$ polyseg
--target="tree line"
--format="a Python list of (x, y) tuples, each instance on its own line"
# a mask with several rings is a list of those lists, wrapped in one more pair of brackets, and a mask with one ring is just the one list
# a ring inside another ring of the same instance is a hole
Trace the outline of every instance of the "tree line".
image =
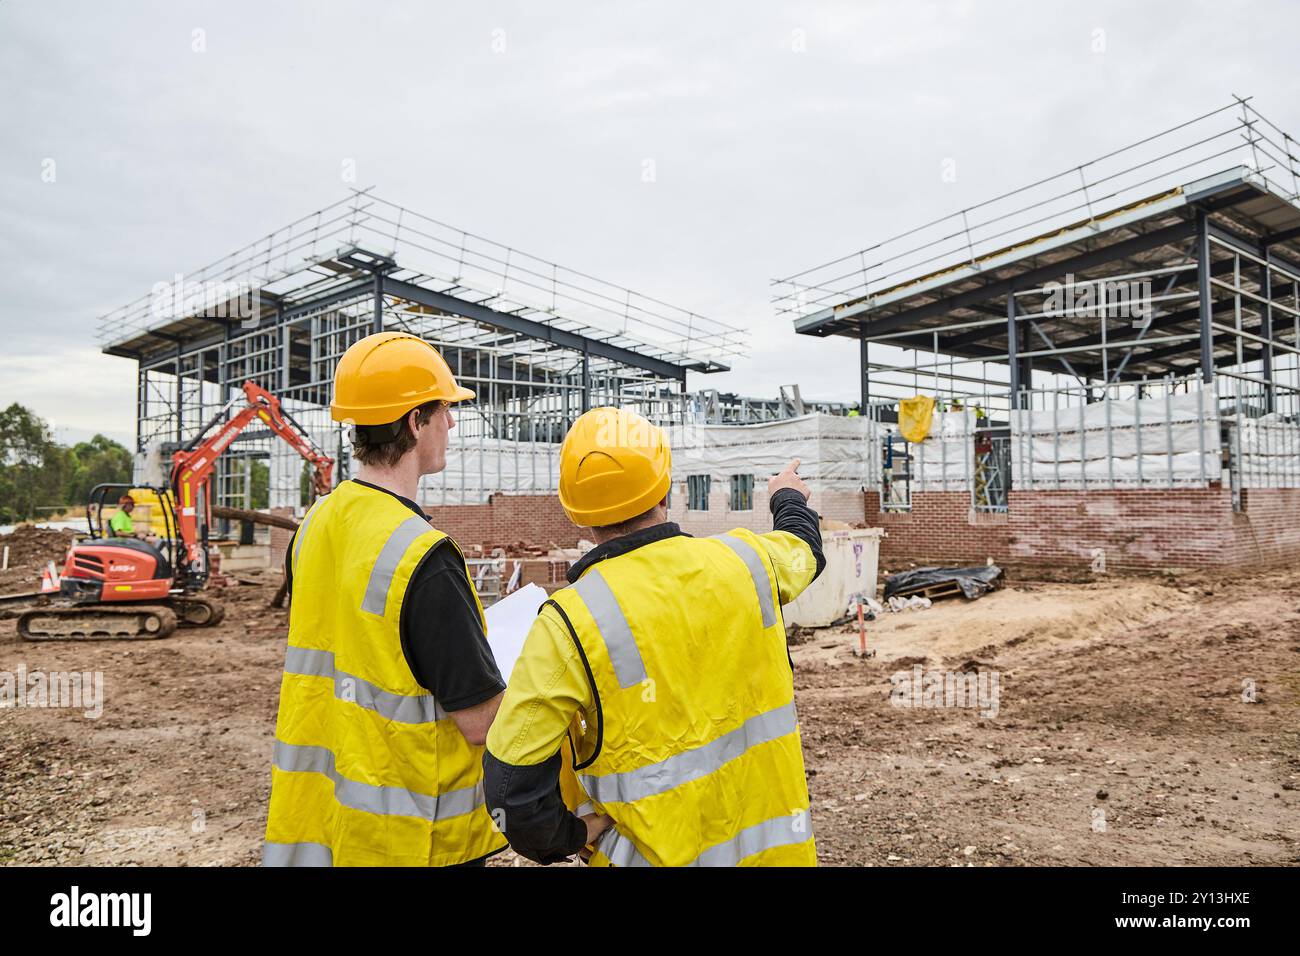
[(113, 482), (126, 483), (132, 478), (132, 454), (127, 448), (102, 435), (96, 435), (89, 441), (67, 446), (57, 443), (47, 423), (28, 408), (16, 403), (0, 411), (0, 525), (50, 516), (53, 509), (85, 504), (90, 491), (96, 484)]

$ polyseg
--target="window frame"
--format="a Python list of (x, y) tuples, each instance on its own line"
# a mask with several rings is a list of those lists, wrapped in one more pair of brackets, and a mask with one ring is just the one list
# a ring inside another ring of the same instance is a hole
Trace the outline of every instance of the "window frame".
[(754, 491), (755, 477), (753, 473), (747, 474), (735, 474), (730, 476), (730, 491), (729, 510), (737, 512), (746, 512), (754, 510)]
[(711, 486), (712, 476), (707, 474), (687, 475), (687, 494), (686, 511), (708, 511), (711, 492)]

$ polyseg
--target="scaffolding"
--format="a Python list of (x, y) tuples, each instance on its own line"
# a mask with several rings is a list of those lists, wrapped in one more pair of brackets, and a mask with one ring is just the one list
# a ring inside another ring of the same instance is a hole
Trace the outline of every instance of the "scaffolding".
[(699, 424), (727, 424), (744, 425), (786, 420), (814, 413), (845, 416), (854, 411), (852, 403), (804, 399), (799, 384), (781, 385), (776, 398), (758, 398), (706, 389), (692, 393), (687, 408), (687, 420)]
[[(914, 488), (970, 489), (973, 510), (1005, 511), (1011, 486), (1023, 489), (1231, 485), (1238, 508), (1242, 488), (1300, 486), (1300, 153), (1293, 138), (1259, 113), (1246, 97), (1087, 162), (774, 283), (773, 306), (800, 334), (858, 339), (862, 414), (880, 426), (883, 506), (904, 511)], [(961, 424), (954, 443), (951, 427), (938, 444), (899, 445), (897, 401), (920, 392), (937, 398), (939, 431), (953, 412)]]
[[(373, 332), (400, 329), (437, 344), (459, 381), (478, 393), (475, 402), (459, 409), (447, 470), (423, 482), (421, 495), (428, 504), (482, 502), (494, 491), (555, 488), (557, 447), (572, 420), (591, 406), (609, 404), (633, 408), (661, 425), (681, 422), (687, 414), (686, 371), (717, 372), (747, 352), (747, 335), (738, 329), (439, 222), (360, 190), (208, 266), (156, 285), (150, 294), (100, 318), (97, 331), (105, 352), (137, 361), (137, 481), (177, 444), (193, 436), (248, 378), (272, 391), (317, 443), (337, 456), (340, 480), (352, 474), (346, 430), (329, 419), (328, 407), (335, 364), (350, 344)], [(250, 459), (264, 460), (270, 469), (270, 506), (300, 508), (306, 501), (300, 461), (285, 453), (265, 430), (248, 430), (219, 464), (213, 501), (242, 507), (249, 501)]]

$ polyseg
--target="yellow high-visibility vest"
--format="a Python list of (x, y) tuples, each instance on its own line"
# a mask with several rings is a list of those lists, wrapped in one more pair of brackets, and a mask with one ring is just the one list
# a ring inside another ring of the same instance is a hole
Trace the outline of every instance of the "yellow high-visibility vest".
[(393, 496), (349, 481), (315, 503), (296, 533), (290, 558), (293, 586), (288, 642), (276, 730), (264, 865), (353, 865), (442, 866), (473, 860), (503, 847), (506, 843), (483, 804), (482, 747), (471, 746), (428, 690), (418, 685), (400, 646), (400, 616), (408, 583), (423, 558), (445, 537)]
[(615, 823), (599, 840), (591, 865), (816, 865), (816, 851), (781, 607), (811, 582), (815, 572), (811, 550), (791, 534), (761, 535), (739, 529), (712, 538), (670, 537), (593, 564), (574, 585), (552, 596), (578, 643), (594, 685), (595, 699), (570, 730), (577, 778), (592, 809), (609, 815)]

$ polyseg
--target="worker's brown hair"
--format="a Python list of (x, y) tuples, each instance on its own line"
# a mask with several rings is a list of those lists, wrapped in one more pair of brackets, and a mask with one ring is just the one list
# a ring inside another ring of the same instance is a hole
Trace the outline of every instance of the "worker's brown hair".
[[(416, 439), (407, 421), (410, 411), (392, 423), (381, 426), (356, 426), (353, 430), (353, 455), (361, 463), (391, 468), (416, 445)], [(448, 403), (436, 400), (424, 404), (415, 409), (418, 423), (423, 426)]]

